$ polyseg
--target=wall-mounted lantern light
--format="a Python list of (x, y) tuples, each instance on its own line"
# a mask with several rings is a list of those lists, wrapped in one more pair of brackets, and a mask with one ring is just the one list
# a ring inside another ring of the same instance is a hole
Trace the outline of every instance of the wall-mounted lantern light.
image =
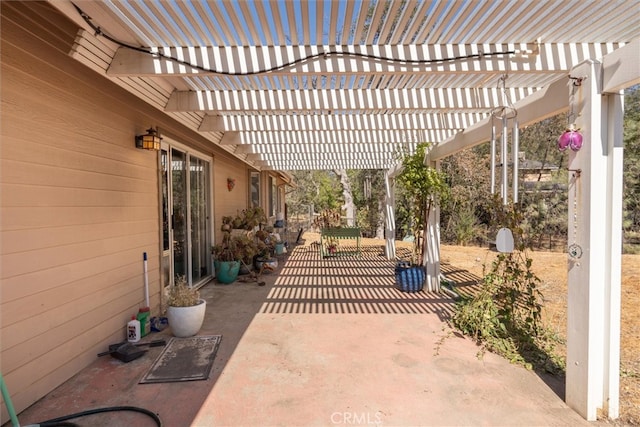
[(153, 150), (157, 151), (160, 150), (160, 144), (162, 139), (159, 135), (157, 129), (149, 128), (146, 134), (142, 135), (135, 136), (136, 148), (142, 149)]

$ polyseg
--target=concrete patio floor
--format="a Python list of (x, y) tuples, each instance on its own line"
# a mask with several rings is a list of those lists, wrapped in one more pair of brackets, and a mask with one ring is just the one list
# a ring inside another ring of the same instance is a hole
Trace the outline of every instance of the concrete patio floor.
[[(211, 282), (201, 290), (208, 303), (205, 323), (199, 335), (223, 335), (209, 380), (144, 385), (137, 383), (163, 349), (155, 346), (143, 357), (127, 364), (104, 356), (19, 415), (20, 424), (26, 425), (93, 408), (124, 405), (139, 406), (158, 414), (165, 426), (357, 426), (572, 426), (593, 424), (582, 419), (536, 374), (490, 353), (478, 360), (478, 347), (471, 341), (453, 334), (444, 322), (454, 302), (445, 295), (424, 293), (408, 294), (393, 289), (393, 264), (383, 258), (381, 246), (365, 247), (361, 257), (320, 259), (314, 245), (300, 245), (284, 256), (277, 273), (263, 276), (267, 286), (238, 282), (227, 286)], [(96, 415), (70, 420), (81, 426), (152, 426), (156, 423), (142, 414), (125, 412)], [(171, 337), (168, 331), (149, 335), (145, 340)]]

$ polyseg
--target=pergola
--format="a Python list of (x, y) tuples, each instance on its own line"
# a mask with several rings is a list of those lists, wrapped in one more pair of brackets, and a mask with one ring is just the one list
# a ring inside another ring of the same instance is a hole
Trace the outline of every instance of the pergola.
[[(412, 152), (420, 141), (435, 144), (426, 161), (436, 166), (439, 160), (458, 151), (489, 140), (491, 110), (507, 103), (517, 109), (520, 127), (568, 110), (571, 79), (581, 79), (576, 125), (582, 128), (586, 147), (570, 156), (571, 188), (580, 188), (571, 195), (570, 229), (579, 228), (576, 244), (585, 249), (581, 257), (569, 261), (569, 308), (566, 401), (590, 421), (602, 407), (612, 419), (618, 415), (621, 197), (622, 193), (622, 89), (640, 81), (640, 3), (636, 0), (528, 0), (446, 1), (416, 0), (333, 0), (269, 1), (213, 0), (187, 1), (165, 0), (51, 1), (81, 27), (70, 55), (259, 170), (384, 169), (392, 176), (399, 152)], [(435, 215), (430, 230), (434, 251), (429, 254), (430, 289), (438, 289), (438, 223)], [(391, 214), (387, 229), (394, 227)], [(394, 251), (389, 237), (388, 251)]]

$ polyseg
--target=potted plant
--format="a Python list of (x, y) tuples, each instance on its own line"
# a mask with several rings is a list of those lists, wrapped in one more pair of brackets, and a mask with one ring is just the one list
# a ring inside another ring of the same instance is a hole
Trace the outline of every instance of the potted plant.
[(235, 248), (235, 252), (241, 263), (239, 274), (249, 274), (252, 268), (254, 256), (258, 253), (258, 249), (256, 239), (253, 237), (245, 234), (241, 235), (232, 236), (233, 244)]
[(263, 209), (260, 207), (253, 207), (242, 210), (235, 217), (230, 219), (230, 222), (233, 229), (244, 230), (250, 231), (254, 230), (262, 224), (266, 223), (266, 216)]
[(263, 229), (256, 232), (257, 250), (257, 254), (254, 258), (254, 266), (260, 273), (272, 271), (278, 266), (278, 262), (274, 255), (276, 239), (273, 233), (273, 227), (268, 226)]
[(335, 255), (337, 252), (338, 245), (338, 241), (336, 239), (330, 238), (326, 243), (326, 252), (330, 255)]
[(415, 154), (405, 156), (402, 160), (402, 169), (395, 181), (400, 184), (409, 206), (409, 212), (412, 233), (414, 237), (411, 261), (401, 260), (396, 267), (396, 284), (399, 289), (409, 292), (416, 292), (422, 289), (426, 276), (425, 271), (426, 263), (424, 256), (427, 250), (428, 239), (425, 238), (430, 214), (436, 203), (440, 202), (448, 193), (448, 187), (443, 173), (423, 163), (430, 143), (422, 143), (417, 146)]
[(201, 328), (203, 323), (206, 309), (206, 301), (200, 297), (199, 291), (195, 288), (188, 286), (184, 277), (177, 277), (175, 284), (170, 288), (167, 300), (167, 316), (170, 328), (174, 336), (179, 337), (189, 337), (197, 334)]
[(236, 239), (231, 236), (233, 218), (229, 217), (223, 217), (221, 228), (223, 235), (221, 243), (216, 245), (212, 246), (212, 255), (214, 259), (214, 266), (216, 274), (216, 278), (220, 283), (227, 284), (233, 283), (236, 279), (239, 273), (240, 267), (240, 261), (242, 256), (236, 243)]
[(273, 234), (274, 238), (274, 246), (275, 254), (277, 255), (281, 255), (286, 252), (285, 251), (285, 244), (281, 239), (279, 234)]

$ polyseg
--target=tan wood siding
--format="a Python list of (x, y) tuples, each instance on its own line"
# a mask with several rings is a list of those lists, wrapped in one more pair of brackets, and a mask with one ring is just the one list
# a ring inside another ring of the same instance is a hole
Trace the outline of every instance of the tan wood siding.
[(88, 364), (107, 344), (124, 338), (124, 324), (143, 302), (142, 253), (148, 251), (152, 305), (157, 308), (159, 301), (157, 155), (133, 148), (133, 135), (147, 126), (148, 118), (138, 112), (141, 108), (126, 107), (132, 98), (121, 91), (114, 91), (106, 80), (89, 72), (66, 55), (73, 36), (65, 32), (78, 30), (64, 20), (55, 23), (38, 14), (56, 14), (48, 5), (40, 4), (2, 4), (2, 149), (0, 153), (1, 205), (2, 303), (1, 312), (2, 371), (17, 410), (23, 409)]
[[(248, 166), (227, 152), (74, 59), (69, 54), (79, 28), (46, 2), (1, 2), (1, 112), (2, 116), (0, 162), (0, 334), (2, 371), (17, 411), (21, 411), (86, 366), (109, 344), (124, 339), (125, 324), (144, 302), (142, 253), (147, 252), (152, 315), (158, 315), (161, 301), (160, 280), (160, 231), (157, 153), (135, 149), (133, 136), (144, 132), (150, 126), (158, 126), (164, 136), (194, 149), (213, 159), (214, 232), (222, 215), (233, 215), (248, 204)], [(236, 186), (231, 193), (226, 188), (226, 177), (236, 177)], [(0, 405), (2, 421), (7, 419), (6, 407)], [(194, 114), (194, 123), (201, 119)]]
[[(248, 207), (249, 191), (249, 174), (247, 166), (243, 164), (230, 162), (226, 159), (222, 158), (215, 158), (213, 167), (214, 171), (214, 188), (215, 198), (214, 210), (215, 230), (214, 228), (216, 242), (220, 242), (221, 236), (219, 228), (221, 224), (221, 220), (223, 216), (234, 216), (240, 211)], [(227, 178), (236, 179), (235, 186), (232, 191), (228, 191), (227, 186)]]
[[(69, 56), (78, 28), (45, 2), (0, 2), (2, 23), (1, 111), (2, 115), (0, 162), (0, 232), (1, 278), (0, 334), (2, 371), (17, 411), (22, 410), (88, 365), (109, 344), (123, 339), (126, 322), (144, 303), (142, 253), (147, 251), (152, 315), (160, 314), (160, 233), (157, 153), (135, 149), (133, 137), (151, 126), (159, 126), (165, 135), (218, 160), (214, 167), (214, 192), (221, 195), (215, 212), (234, 212), (247, 206), (247, 166), (237, 159)], [(226, 191), (226, 176), (237, 173), (238, 182), (233, 192)], [(7, 420), (6, 408), (2, 405), (2, 420)]]

